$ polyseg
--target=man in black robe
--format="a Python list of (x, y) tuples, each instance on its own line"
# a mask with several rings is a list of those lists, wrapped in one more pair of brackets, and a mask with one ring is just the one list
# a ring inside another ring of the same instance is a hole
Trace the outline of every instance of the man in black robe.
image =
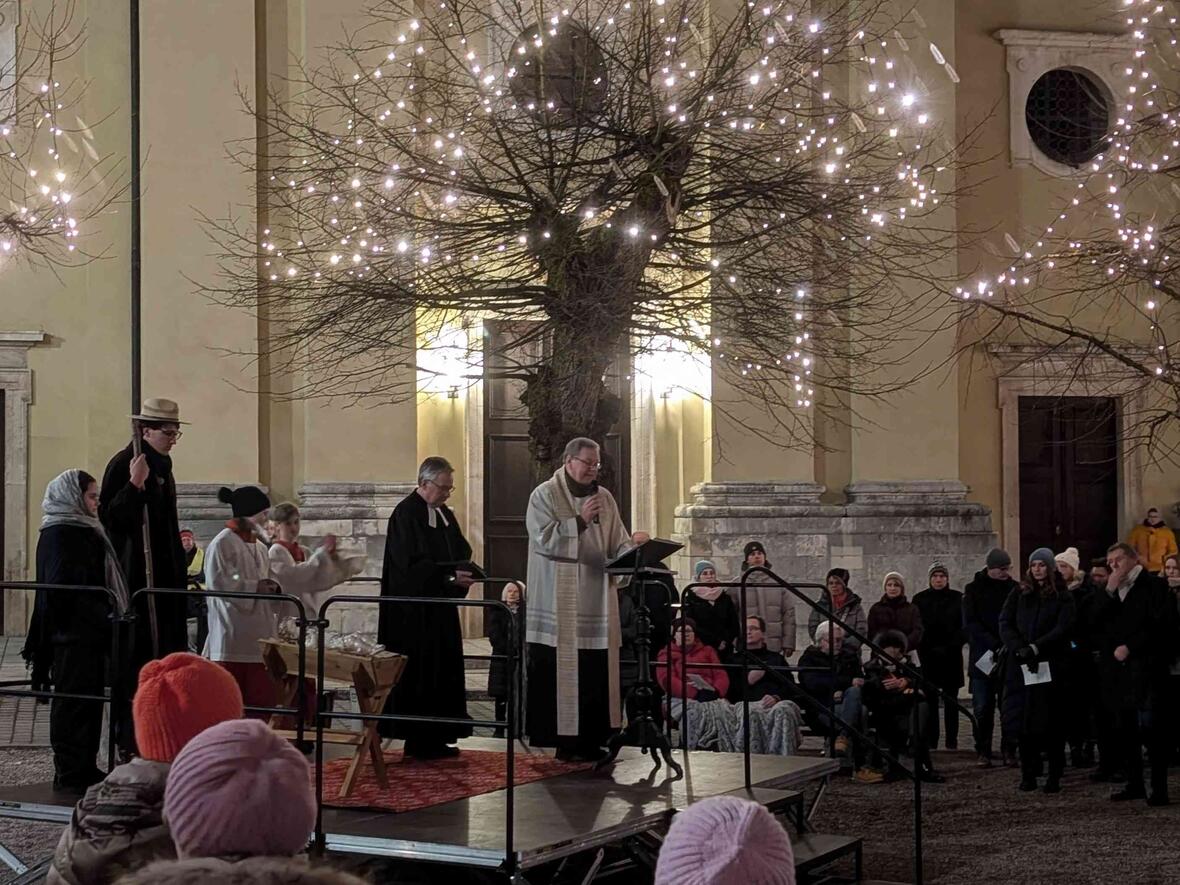
[[(397, 505), (388, 523), (381, 587), (381, 596), (464, 599), (473, 581), (472, 573), (455, 566), (469, 560), (472, 551), (446, 502), (454, 488), (454, 468), (442, 457), (429, 457), (419, 467), (418, 488)], [(408, 656), (406, 667), (386, 706), (385, 713), (467, 719), (462, 636), (457, 605), (404, 603), (380, 605), (378, 637), (388, 650)], [(379, 729), (382, 736), (405, 739), (404, 755), (426, 759), (458, 755), (459, 749), (448, 745), (472, 733), (469, 725), (382, 721)]]
[[(154, 586), (160, 588), (186, 589), (186, 557), (180, 540), (175, 483), (170, 452), (181, 435), (178, 404), (168, 399), (146, 399), (139, 415), (131, 417), (141, 438), (142, 454), (135, 456), (133, 442), (110, 459), (101, 482), (99, 515), (117, 555), (131, 595), (148, 585), (143, 534), (144, 510), (146, 505), (152, 552)], [(132, 606), (135, 618), (125, 649), (130, 666), (118, 676), (127, 688), (127, 705), (120, 713), (119, 746), (125, 753), (135, 749), (130, 716), (130, 694), (138, 683), (139, 670), (150, 659), (188, 650), (186, 598), (156, 595), (152, 607), (143, 596)]]

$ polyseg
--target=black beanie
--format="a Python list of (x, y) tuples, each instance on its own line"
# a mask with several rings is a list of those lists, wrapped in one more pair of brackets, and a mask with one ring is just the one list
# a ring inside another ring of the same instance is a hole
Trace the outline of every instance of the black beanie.
[(839, 578), (844, 585), (846, 589), (849, 587), (850, 579), (850, 574), (848, 570), (840, 567), (836, 567), (829, 570), (825, 579), (825, 584), (832, 576)]
[(749, 541), (744, 548), (744, 559), (748, 560), (751, 553), (756, 551), (766, 555), (766, 551), (763, 545), (760, 541)]
[(237, 518), (246, 518), (253, 517), (266, 510), (270, 507), (270, 501), (266, 493), (256, 486), (246, 485), (232, 490), (227, 487), (220, 488), (218, 494), (218, 500), (231, 506), (233, 516)]

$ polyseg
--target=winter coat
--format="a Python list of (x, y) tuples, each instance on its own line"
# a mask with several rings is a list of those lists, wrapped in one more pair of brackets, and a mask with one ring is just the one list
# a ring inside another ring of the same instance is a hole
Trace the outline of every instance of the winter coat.
[[(715, 649), (698, 641), (687, 648), (687, 654), (682, 655), (681, 646), (674, 640), (669, 646), (661, 650), (655, 666), (656, 678), (661, 688), (673, 698), (696, 698), (698, 690), (688, 678), (694, 675), (702, 677), (720, 697), (725, 697), (729, 688), (729, 677), (724, 670), (717, 668), (694, 667), (693, 664), (721, 664)], [(667, 664), (671, 653), (671, 674)]]
[(918, 649), (924, 675), (941, 688), (953, 692), (964, 685), (963, 648), (966, 642), (966, 634), (963, 627), (962, 601), (963, 593), (949, 587), (939, 590), (928, 588), (916, 594), (912, 601), (921, 613), (923, 633)]
[[(507, 610), (496, 607), (488, 610), (487, 632), (493, 655), (505, 655), (509, 653), (511, 645), (511, 616)], [(488, 684), (488, 695), (501, 701), (507, 699), (509, 682), (511, 671), (507, 660), (492, 660), (489, 667)], [(525, 605), (521, 602), (515, 613), (518, 641), (522, 639), (525, 622)]]
[[(862, 698), (865, 708), (875, 717), (895, 718), (908, 715), (914, 702), (921, 697), (920, 691), (912, 678), (894, 668), (892, 664), (879, 657), (875, 657), (864, 666), (865, 682), (862, 692)], [(910, 684), (907, 689), (893, 690), (885, 688), (884, 681), (891, 676), (898, 676), (909, 679)]]
[(868, 627), (870, 638), (875, 637), (885, 630), (895, 630), (905, 635), (907, 643), (907, 651), (912, 652), (918, 648), (923, 635), (923, 625), (920, 610), (903, 595), (892, 599), (884, 596), (870, 608), (868, 615)]
[[(279, 619), (284, 613), (293, 615), (297, 612), (291, 604), (274, 600), (267, 594), (259, 594), (256, 599), (223, 598), (212, 596), (207, 599), (209, 633), (204, 654), (211, 660), (221, 662), (262, 663), (259, 640), (276, 636)], [(234, 529), (227, 526), (215, 537), (206, 550), (205, 567), (209, 591), (235, 592), (255, 594), (260, 580), (272, 577), (267, 546), (260, 540), (247, 541)]]
[(1128, 542), (1137, 552), (1141, 562), (1148, 571), (1158, 573), (1162, 571), (1164, 562), (1167, 557), (1178, 553), (1177, 541), (1173, 530), (1166, 525), (1152, 526), (1145, 521), (1133, 528), (1128, 538)]
[[(102, 479), (99, 514), (117, 554), (131, 594), (147, 585), (143, 539), (143, 512), (146, 503), (154, 569), (154, 585), (159, 588), (187, 589), (187, 557), (180, 540), (175, 481), (170, 457), (159, 453), (145, 443), (143, 450), (150, 470), (143, 491), (130, 484), (130, 463), (134, 456), (130, 444), (108, 462)], [(187, 597), (156, 595), (155, 602), (160, 658), (172, 652), (188, 650), (187, 616), (188, 606)], [(136, 667), (153, 657), (149, 607), (142, 596), (135, 606), (136, 619), (133, 630), (134, 646), (132, 657)]]
[[(1142, 567), (1123, 600), (1119, 600), (1117, 593), (1106, 592), (1097, 596), (1094, 607), (1094, 642), (1098, 660), (1104, 706), (1111, 711), (1148, 708), (1168, 674), (1169, 656), (1174, 646), (1172, 607), (1173, 599), (1165, 581)], [(1127, 646), (1130, 654), (1125, 662), (1114, 659), (1114, 651), (1121, 645)]]
[(990, 578), (987, 574), (987, 569), (978, 571), (965, 588), (962, 602), (963, 610), (963, 623), (969, 647), (969, 657), (970, 675), (974, 678), (983, 678), (984, 674), (974, 667), (984, 652), (1000, 649), (1003, 645), (999, 632), (999, 617), (1009, 596), (1018, 586), (1017, 582), (1010, 578), (1001, 581)]
[[(1009, 654), (1005, 674), (1006, 689), (1001, 703), (1004, 731), (1024, 736), (1062, 733), (1067, 720), (1065, 707), (1068, 683), (1067, 667), (1076, 614), (1073, 598), (1063, 584), (1058, 591), (1046, 593), (1037, 588), (1019, 587), (1010, 594), (1004, 605), (999, 622), (1000, 635)], [(1035, 646), (1035, 658), (1029, 662), (1034, 670), (1043, 662), (1048, 663), (1051, 679), (1047, 684), (1026, 686), (1024, 682), (1025, 663), (1017, 660), (1016, 653), (1027, 646)]]
[[(868, 622), (860, 596), (847, 590), (844, 605), (833, 613), (830, 592), (825, 588), (821, 592), (817, 602), (819, 609), (812, 609), (808, 622), (808, 632), (811, 639), (815, 640), (815, 632), (818, 625), (833, 615), (843, 625), (847, 625), (862, 635), (869, 634)], [(862, 644), (860, 640), (849, 633), (844, 637), (843, 648), (859, 651)]]
[(90, 787), (74, 809), (70, 822), (61, 836), (46, 878), (47, 885), (98, 885), (113, 882), (125, 873), (158, 859), (175, 858), (176, 854), (168, 828), (162, 817), (165, 784), (170, 764), (135, 758), (111, 771), (102, 782)]
[(849, 651), (845, 645), (836, 656), (834, 670), (831, 654), (821, 650), (818, 645), (812, 645), (805, 650), (799, 660), (799, 679), (804, 691), (821, 704), (830, 704), (834, 693), (846, 691), (851, 686), (854, 679), (864, 677), (864, 670), (858, 655)]
[[(794, 653), (796, 646), (796, 629), (795, 600), (792, 594), (762, 573), (751, 576), (746, 589), (746, 617), (758, 615), (767, 623), (764, 637), (767, 648), (789, 657)], [(741, 613), (741, 597), (740, 588), (727, 589), (740, 619)]]
[[(743, 633), (740, 622), (738, 608), (734, 601), (727, 593), (723, 592), (712, 603), (696, 595), (695, 591), (687, 590), (684, 596), (681, 612), (682, 616), (692, 619), (696, 626), (696, 635), (698, 640), (718, 650), (722, 656), (732, 655), (739, 637)], [(748, 601), (754, 597), (751, 592)]]
[[(40, 590), (37, 594), (33, 618), (28, 631), (28, 660), (46, 655), (51, 661), (53, 644), (83, 644), (105, 648), (110, 645), (112, 604), (110, 595), (101, 591)], [(102, 587), (106, 585), (105, 565), (106, 549), (101, 537), (91, 528), (63, 524), (50, 526), (40, 531), (36, 553), (36, 579), (38, 583)]]
[(761, 678), (750, 684), (744, 672), (736, 670), (730, 671), (730, 684), (729, 699), (736, 703), (742, 702), (743, 694), (742, 689), (745, 688), (745, 697), (752, 702), (760, 701), (765, 695), (773, 695), (782, 700), (795, 698), (798, 693), (794, 675), (790, 670), (782, 669), (776, 671), (768, 668), (785, 668), (789, 665), (783, 655), (765, 648), (746, 650), (752, 670), (757, 668), (758, 663), (765, 669)]

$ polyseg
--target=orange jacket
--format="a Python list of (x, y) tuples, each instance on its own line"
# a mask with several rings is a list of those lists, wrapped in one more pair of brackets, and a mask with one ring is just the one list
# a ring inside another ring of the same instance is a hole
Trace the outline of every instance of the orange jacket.
[(1162, 571), (1166, 557), (1178, 553), (1176, 537), (1172, 529), (1165, 525), (1154, 527), (1144, 524), (1139, 524), (1133, 528), (1127, 541), (1137, 551), (1144, 567), (1152, 573), (1158, 573)]

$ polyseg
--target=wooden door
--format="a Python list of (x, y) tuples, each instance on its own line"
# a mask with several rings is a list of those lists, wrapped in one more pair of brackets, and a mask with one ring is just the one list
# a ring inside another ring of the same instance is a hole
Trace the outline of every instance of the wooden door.
[(1104, 556), (1108, 546), (1117, 541), (1118, 473), (1117, 423), (1115, 401), (1109, 398), (1061, 397), (1020, 397), (1019, 406), (1020, 551), (1014, 553), (1022, 573), (1030, 552), (1043, 545), (1060, 554), (1068, 546), (1078, 547), (1083, 570), (1092, 558)]
[[(525, 326), (494, 322), (486, 322), (487, 345), (484, 362), (485, 488), (484, 523), (485, 567), (489, 574), (501, 577), (526, 577), (528, 548), (525, 514), (532, 488), (527, 411), (520, 399), (525, 387), (524, 380), (494, 376), (510, 373), (513, 367), (528, 365), (536, 360), (545, 342), (531, 339), (515, 347), (506, 347), (515, 339), (520, 339)], [(607, 436), (603, 457), (604, 467), (600, 482), (616, 496), (625, 524), (629, 526), (630, 501), (629, 378), (625, 357), (620, 357), (608, 374), (608, 388), (622, 399), (623, 407), (618, 423)], [(487, 596), (498, 598), (501, 589), (488, 587)]]

